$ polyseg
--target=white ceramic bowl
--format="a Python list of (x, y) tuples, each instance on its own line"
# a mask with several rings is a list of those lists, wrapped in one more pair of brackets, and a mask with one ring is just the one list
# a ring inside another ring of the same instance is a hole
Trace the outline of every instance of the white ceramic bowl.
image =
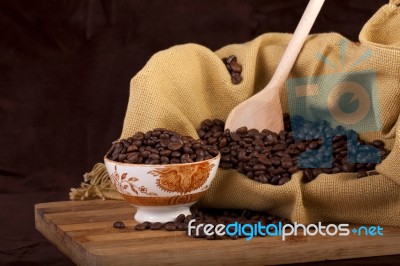
[(190, 215), (190, 206), (197, 202), (206, 192), (210, 186), (216, 174), (221, 156), (219, 155), (211, 159), (198, 162), (179, 164), (153, 165), (121, 163), (104, 158), (105, 164), (112, 181), (115, 186), (124, 199), (137, 208), (135, 216), (135, 220), (141, 223), (146, 221), (163, 223), (173, 221), (180, 214)]

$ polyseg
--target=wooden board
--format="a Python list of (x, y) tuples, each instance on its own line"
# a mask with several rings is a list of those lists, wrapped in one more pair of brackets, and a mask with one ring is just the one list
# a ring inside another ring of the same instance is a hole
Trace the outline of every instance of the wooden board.
[[(286, 241), (282, 241), (280, 237), (257, 237), (250, 241), (244, 239), (212, 241), (201, 239), (196, 239), (186, 236), (184, 232), (152, 231), (135, 231), (133, 228), (136, 223), (133, 218), (136, 209), (123, 201), (99, 200), (90, 201), (75, 201), (44, 203), (35, 205), (35, 220), (36, 228), (74, 262), (79, 265), (186, 265), (223, 264), (261, 265), (305, 262), (331, 260), (400, 254), (400, 228), (383, 227), (384, 236), (361, 236), (333, 237), (317, 235), (313, 237), (305, 236), (289, 237)], [(123, 229), (116, 229), (111, 225), (118, 220), (122, 221), (128, 226)]]

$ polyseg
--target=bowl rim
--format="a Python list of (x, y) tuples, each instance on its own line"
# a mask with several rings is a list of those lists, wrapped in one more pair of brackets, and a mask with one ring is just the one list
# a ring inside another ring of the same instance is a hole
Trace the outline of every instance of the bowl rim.
[(170, 164), (138, 164), (130, 163), (118, 162), (111, 160), (107, 158), (107, 154), (103, 157), (104, 161), (105, 161), (116, 164), (116, 165), (133, 166), (141, 166), (156, 167), (175, 166), (179, 166), (192, 165), (199, 164), (205, 162), (214, 161), (212, 160), (220, 159), (222, 153), (218, 152), (218, 155), (214, 157), (207, 160), (204, 160), (196, 162), (188, 163)]

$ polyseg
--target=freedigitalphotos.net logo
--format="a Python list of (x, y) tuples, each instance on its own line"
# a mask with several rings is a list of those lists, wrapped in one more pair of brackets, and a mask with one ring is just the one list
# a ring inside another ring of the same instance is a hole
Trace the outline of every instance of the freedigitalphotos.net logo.
[[(363, 66), (370, 66), (366, 63), (374, 57), (370, 49), (364, 50), (352, 63), (347, 57), (347, 48), (350, 43), (344, 39), (339, 42), (340, 52), (340, 60), (335, 61), (318, 51), (315, 58), (328, 69), (333, 69), (332, 73), (323, 75), (289, 79), (286, 84), (293, 136), (294, 140), (324, 139), (321, 149), (305, 152), (300, 156), (299, 163), (300, 168), (332, 168), (332, 158), (328, 156), (317, 164), (309, 164), (307, 158), (318, 157), (322, 152), (332, 151), (332, 138), (341, 135), (346, 135), (348, 152), (347, 159), (349, 163), (380, 163), (380, 151), (371, 145), (360, 146), (357, 142), (357, 133), (363, 133), (377, 131), (381, 128), (381, 117), (378, 96), (376, 71), (372, 69), (359, 69)], [(329, 131), (328, 127), (337, 128)], [(346, 69), (351, 71), (344, 71), (340, 69)]]
[(380, 225), (374, 226), (361, 226), (350, 229), (348, 224), (331, 224), (323, 225), (322, 223), (305, 225), (300, 223), (295, 222), (294, 224), (284, 224), (280, 222), (276, 224), (272, 224), (264, 225), (260, 222), (252, 224), (247, 223), (243, 224), (237, 222), (231, 223), (227, 225), (221, 224), (201, 223), (196, 225), (196, 220), (192, 219), (188, 224), (188, 235), (198, 237), (202, 235), (205, 236), (209, 236), (216, 235), (221, 237), (226, 236), (231, 236), (245, 237), (248, 241), (257, 236), (265, 237), (266, 236), (280, 236), (283, 241), (285, 241), (287, 237), (300, 235), (307, 236), (315, 236), (318, 234), (322, 236), (348, 236), (351, 234), (358, 236), (383, 236), (383, 229)]

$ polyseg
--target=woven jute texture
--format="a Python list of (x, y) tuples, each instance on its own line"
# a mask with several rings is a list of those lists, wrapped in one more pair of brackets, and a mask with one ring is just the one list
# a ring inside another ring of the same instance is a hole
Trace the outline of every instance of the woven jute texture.
[[(319, 34), (309, 36), (288, 78), (319, 76), (336, 73), (353, 73), (358, 71), (373, 70), (376, 75), (377, 96), (380, 108), (381, 126), (379, 130), (361, 135), (366, 140), (381, 139), (392, 152), (376, 169), (380, 174), (357, 179), (355, 173), (322, 174), (308, 184), (303, 181), (301, 172), (294, 174), (291, 181), (282, 186), (258, 183), (233, 170), (218, 170), (217, 176), (210, 189), (200, 203), (204, 206), (218, 208), (233, 208), (263, 210), (301, 223), (330, 222), (342, 222), (364, 224), (377, 224), (391, 226), (400, 226), (400, 43), (400, 1), (396, 0), (384, 6), (366, 23), (360, 34), (360, 43), (354, 43), (335, 33)], [(215, 52), (196, 44), (179, 45), (155, 54), (140, 72), (131, 80), (129, 100), (121, 138), (127, 138), (137, 131), (146, 131), (158, 127), (164, 127), (197, 138), (196, 130), (204, 119), (218, 118), (224, 120), (235, 106), (260, 90), (268, 83), (291, 37), (291, 34), (269, 33), (243, 44), (234, 44), (226, 46)], [(86, 183), (83, 187), (73, 190), (70, 195), (72, 199), (87, 199), (95, 197), (110, 198), (120, 198), (106, 177), (104, 165), (98, 163), (93, 172), (86, 175)], [(243, 81), (237, 85), (233, 85), (227, 70), (221, 58), (234, 54), (243, 68)], [(288, 112), (287, 88), (283, 88), (281, 98), (284, 111)], [(316, 58), (317, 52), (328, 58), (332, 65)], [(309, 101), (307, 107), (312, 108), (327, 103)], [(356, 61), (368, 50), (371, 56), (361, 62)], [(345, 46), (345, 58), (342, 50)]]

